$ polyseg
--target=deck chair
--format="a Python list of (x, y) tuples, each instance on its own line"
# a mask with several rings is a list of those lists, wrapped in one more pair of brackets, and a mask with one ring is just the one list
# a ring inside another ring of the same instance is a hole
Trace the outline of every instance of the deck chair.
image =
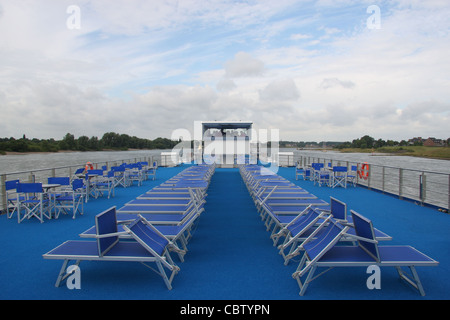
[(47, 180), (48, 184), (52, 184), (59, 185), (59, 186), (53, 189), (48, 193), (52, 193), (54, 197), (58, 196), (60, 193), (66, 190), (72, 190), (71, 184), (70, 177), (49, 177)]
[(129, 183), (127, 179), (127, 175), (125, 173), (125, 166), (121, 165), (123, 166), (115, 166), (111, 167), (111, 169), (114, 173), (114, 186), (116, 187), (120, 185), (120, 186), (125, 187), (129, 186)]
[(17, 191), (17, 186), (19, 182), (20, 184), (20, 180), (16, 179), (18, 180), (14, 180), (6, 181), (5, 184), (6, 197), (7, 209), (7, 218), (10, 219), (14, 216), (14, 213), (18, 214), (17, 213), (19, 209), (20, 205), (20, 201), (24, 200), (23, 196), (20, 196)]
[[(334, 219), (343, 225), (351, 227), (347, 232), (347, 234), (351, 239), (354, 234), (355, 236), (355, 230), (352, 218), (352, 216), (347, 214), (347, 204), (333, 197), (330, 197), (330, 210), (323, 210), (332, 215)], [(392, 240), (392, 237), (376, 228), (374, 228), (375, 237), (377, 241), (387, 241)]]
[(85, 183), (87, 190), (87, 192), (86, 203), (91, 196), (96, 199), (100, 196), (100, 194), (97, 187), (97, 183), (103, 180), (104, 178), (104, 171), (100, 169), (95, 169), (91, 170), (88, 170), (85, 176)]
[(271, 208), (266, 205), (268, 204), (263, 204), (263, 208), (266, 213), (263, 217), (263, 222), (265, 226), (267, 231), (271, 232), (271, 238), (274, 238), (276, 234), (286, 226), (296, 219), (299, 219), (299, 216), (303, 216), (308, 212), (309, 206), (291, 215), (279, 215), (274, 213)]
[[(178, 246), (181, 250), (177, 252), (179, 258), (182, 263), (184, 261), (184, 257), (188, 250), (187, 245), (192, 236), (192, 233), (196, 225), (197, 219), (200, 215), (200, 212), (190, 216), (186, 221), (181, 224), (177, 225), (163, 225), (151, 224), (160, 232), (173, 243)], [(123, 221), (117, 220), (117, 224), (118, 232), (122, 232), (119, 236), (119, 238), (128, 239), (132, 238), (130, 234), (124, 232), (124, 225), (133, 222), (134, 220)], [(79, 235), (82, 238), (95, 238), (96, 234), (96, 227), (94, 226), (85, 231)], [(146, 220), (142, 215), (137, 215), (136, 218), (140, 218)]]
[(81, 168), (77, 169), (73, 175), (72, 174), (71, 180), (77, 179), (84, 178), (85, 170), (84, 166), (83, 168)]
[(295, 176), (297, 181), (299, 176), (303, 178), (304, 178), (304, 175), (305, 169), (300, 165), (300, 161), (297, 161), (296, 169), (295, 170)]
[(114, 171), (111, 170), (107, 172), (106, 176), (103, 177), (95, 182), (95, 186), (98, 194), (100, 196), (102, 196), (106, 194), (108, 199), (112, 196), (114, 197), (115, 195), (115, 186), (114, 175)]
[(72, 183), (71, 189), (64, 189), (58, 192), (55, 196), (54, 202), (55, 214), (55, 219), (59, 218), (60, 213), (67, 214), (72, 213), (72, 218), (75, 219), (77, 213), (83, 216), (83, 211), (84, 193), (78, 191), (83, 188), (83, 183), (81, 179), (75, 179)]
[[(311, 281), (335, 267), (367, 267), (373, 265), (395, 267), (401, 279), (419, 291), (422, 296), (426, 295), (415, 267), (418, 266), (438, 266), (438, 262), (422, 253), (410, 246), (393, 245), (389, 246), (379, 246), (378, 242), (375, 238), (373, 226), (370, 220), (351, 210), (356, 232), (357, 246), (336, 246), (337, 242), (345, 233), (349, 227), (343, 227), (336, 222), (321, 236), (314, 239), (312, 236), (305, 240), (301, 246), (304, 248), (305, 252), (301, 261), (297, 269), (293, 274), (293, 278), (297, 280), (300, 288), (300, 295), (304, 295), (307, 288)], [(315, 270), (320, 267), (328, 268), (314, 278)], [(402, 267), (408, 267), (412, 273), (409, 277), (402, 269)], [(306, 279), (302, 279), (306, 274)]]
[(347, 182), (351, 184), (351, 185), (355, 187), (357, 183), (357, 173), (358, 169), (356, 165), (352, 165), (350, 170), (347, 175)]
[(339, 187), (339, 186), (345, 188), (347, 187), (347, 171), (348, 171), (347, 167), (343, 166), (336, 166), (332, 168), (333, 174), (332, 172), (331, 185), (332, 188)]
[(126, 166), (126, 170), (125, 174), (126, 174), (129, 185), (134, 185), (132, 184), (136, 181), (139, 187), (142, 183), (144, 179), (142, 168), (142, 165), (138, 164), (130, 164)]
[(158, 166), (156, 161), (154, 161), (152, 167), (146, 169), (145, 174), (147, 178), (151, 176), (153, 181), (154, 180), (156, 179), (156, 174)]
[[(150, 224), (144, 222), (140, 218), (128, 226), (124, 226), (124, 231), (119, 233), (117, 229), (116, 214), (115, 206), (95, 216), (96, 228), (96, 241), (88, 240), (69, 240), (43, 255), (43, 259), (49, 259), (64, 260), (63, 264), (57, 279), (55, 286), (57, 287), (71, 274), (65, 274), (66, 268), (70, 261), (74, 261), (77, 267), (81, 261), (125, 261), (140, 262), (160, 275), (163, 279), (168, 289), (172, 289), (171, 282), (180, 269), (174, 264), (169, 252), (171, 249), (179, 250), (176, 246), (165, 237)], [(130, 235), (135, 241), (119, 241), (119, 234), (126, 233)], [(158, 271), (154, 270), (148, 263), (156, 263)], [(166, 273), (166, 269), (170, 271), (170, 277)]]
[(348, 216), (347, 212), (347, 204), (335, 198), (330, 196), (330, 209), (329, 213), (340, 223), (344, 225), (352, 225), (353, 221), (352, 222), (351, 216)]
[[(21, 199), (17, 213), (18, 213), (18, 223), (22, 222), (25, 219), (29, 219), (33, 217), (37, 218), (42, 224), (45, 218), (51, 219), (51, 212), (50, 201), (48, 197), (44, 192), (42, 187), (42, 183), (17, 183), (17, 191)], [(21, 214), (23, 209), (23, 215)]]
[(271, 236), (275, 247), (277, 244), (279, 239), (283, 237), (285, 238), (284, 242), (282, 246), (286, 248), (287, 247), (292, 245), (297, 238), (301, 236), (304, 232), (315, 225), (328, 214), (319, 211), (311, 206), (308, 206), (301, 214), (297, 216), (290, 222), (286, 225), (279, 231)]
[(328, 186), (332, 186), (333, 173), (327, 170), (321, 170), (323, 169), (315, 171), (314, 176), (314, 185), (317, 183), (320, 188), (323, 185)]

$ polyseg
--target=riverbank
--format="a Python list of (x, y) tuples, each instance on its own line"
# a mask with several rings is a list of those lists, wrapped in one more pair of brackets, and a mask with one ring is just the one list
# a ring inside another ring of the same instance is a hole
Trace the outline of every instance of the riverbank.
[(425, 158), (444, 160), (450, 160), (450, 147), (436, 147), (414, 146), (397, 146), (393, 147), (384, 147), (376, 149), (371, 149), (347, 148), (339, 150), (342, 153), (371, 153), (374, 155), (386, 155), (405, 156), (409, 156)]
[(20, 155), (41, 154), (50, 154), (65, 153), (69, 153), (90, 152), (117, 152), (138, 151), (149, 151), (160, 150), (158, 149), (136, 149), (130, 148), (128, 149), (105, 149), (94, 151), (87, 151), (67, 150), (61, 150), (53, 152), (35, 151), (37, 152), (20, 152), (4, 151), (0, 151), (0, 155)]

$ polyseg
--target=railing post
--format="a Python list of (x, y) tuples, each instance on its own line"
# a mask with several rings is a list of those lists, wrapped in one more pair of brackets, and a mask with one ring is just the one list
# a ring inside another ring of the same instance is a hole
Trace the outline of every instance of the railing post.
[(402, 194), (403, 175), (403, 169), (401, 168), (399, 168), (399, 189), (398, 193), (399, 199), (403, 199)]
[(382, 190), (384, 193), (385, 189), (385, 168), (383, 165), (382, 170)]
[(5, 212), (7, 212), (8, 208), (8, 205), (6, 199), (6, 185), (5, 187), (6, 179), (6, 174), (2, 174), (0, 177), (0, 189), (2, 208), (0, 208), (0, 211)]
[(420, 185), (419, 190), (420, 194), (420, 198), (422, 205), (425, 203), (426, 195), (426, 176), (424, 172), (422, 172), (422, 173), (420, 176)]

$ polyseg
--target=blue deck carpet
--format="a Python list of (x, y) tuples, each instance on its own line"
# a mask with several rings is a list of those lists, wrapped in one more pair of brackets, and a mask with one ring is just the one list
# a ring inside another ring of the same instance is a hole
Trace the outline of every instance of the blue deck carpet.
[(423, 297), (400, 281), (394, 268), (382, 268), (382, 290), (369, 290), (366, 286), (367, 275), (365, 268), (336, 268), (311, 283), (304, 297), (300, 297), (298, 285), (291, 275), (297, 267), (296, 262), (284, 267), (281, 257), (273, 246), (237, 169), (217, 169), (211, 181), (204, 212), (188, 246), (189, 250), (182, 264), (174, 255), (175, 262), (182, 268), (172, 283), (173, 289), (169, 291), (159, 276), (138, 263), (81, 262), (81, 290), (69, 290), (64, 284), (57, 288), (53, 286), (63, 261), (43, 260), (42, 255), (66, 240), (77, 239), (79, 234), (94, 224), (94, 215), (114, 205), (119, 207), (179, 172), (185, 167), (159, 169), (157, 181), (146, 181), (142, 187), (118, 188), (114, 199), (95, 199), (85, 205), (85, 215), (74, 220), (67, 216), (41, 224), (36, 220), (25, 221), (19, 225), (15, 220), (7, 220), (5, 215), (0, 217), (0, 238), (2, 245), (0, 252), (0, 299), (140, 299), (185, 300), (209, 299), (216, 300), (296, 300), (319, 299), (366, 299), (370, 300), (415, 299), (450, 299), (450, 282), (449, 276), (450, 255), (449, 216), (430, 208), (423, 207), (363, 188), (333, 189), (315, 186), (307, 181), (295, 181), (294, 168), (280, 168), (278, 173), (301, 186), (325, 201), (329, 201), (330, 195), (347, 203), (349, 207), (372, 219), (376, 227), (392, 236), (393, 240), (386, 244), (410, 244), (441, 263), (437, 268), (417, 268), (427, 295)]

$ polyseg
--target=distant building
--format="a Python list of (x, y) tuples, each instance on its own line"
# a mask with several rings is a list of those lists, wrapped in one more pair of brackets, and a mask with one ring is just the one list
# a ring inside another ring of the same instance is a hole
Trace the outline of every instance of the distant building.
[(433, 137), (429, 137), (428, 139), (424, 141), (423, 145), (425, 146), (438, 147), (445, 146), (445, 141), (441, 139), (437, 139)]
[(415, 137), (413, 138), (408, 140), (408, 144), (411, 145), (422, 144), (423, 142), (423, 141), (422, 137)]

